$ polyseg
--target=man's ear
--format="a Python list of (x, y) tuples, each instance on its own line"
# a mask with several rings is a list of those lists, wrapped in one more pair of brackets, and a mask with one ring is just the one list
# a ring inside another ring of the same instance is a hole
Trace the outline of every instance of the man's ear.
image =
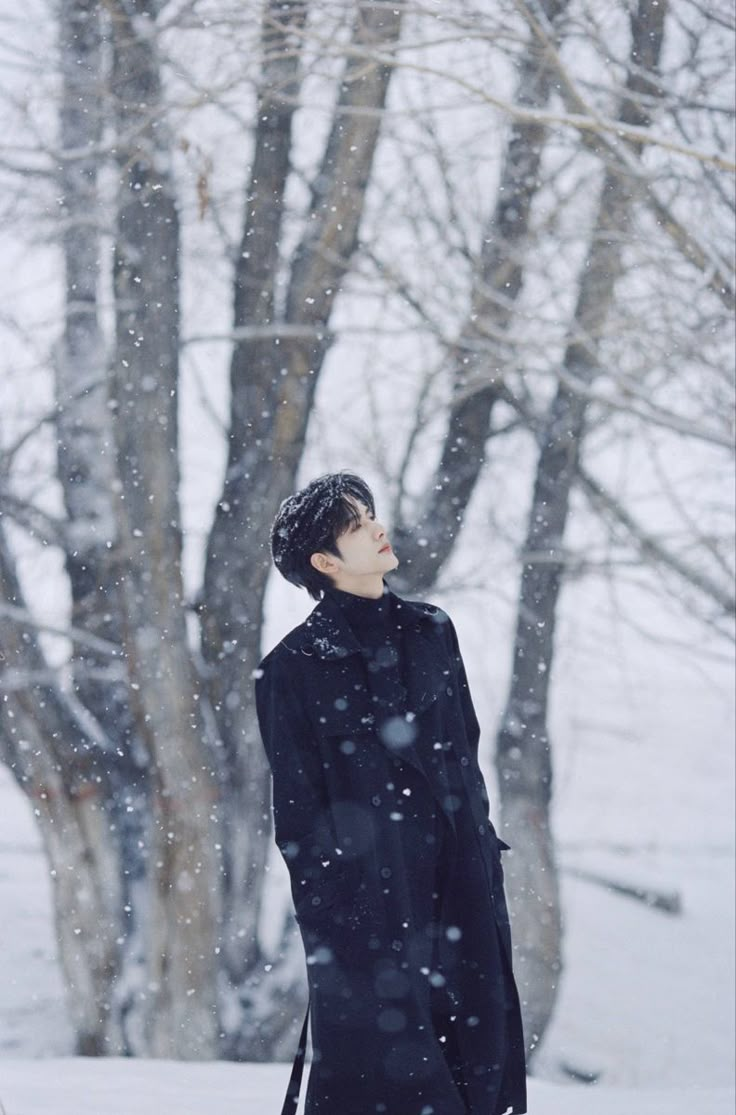
[(320, 573), (330, 576), (337, 572), (338, 568), (336, 561), (333, 557), (323, 552), (316, 552), (310, 556), (310, 563)]

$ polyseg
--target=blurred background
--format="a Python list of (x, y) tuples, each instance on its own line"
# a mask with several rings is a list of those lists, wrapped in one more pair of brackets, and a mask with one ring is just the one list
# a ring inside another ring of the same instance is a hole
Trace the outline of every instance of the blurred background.
[(348, 468), (370, 482), (401, 563), (390, 584), (398, 593), (439, 603), (455, 617), (479, 717), (493, 819), (512, 849), (504, 858), (531, 1073), (550, 1081), (724, 1085), (733, 1081), (734, 889), (734, 519), (733, 8), (697, 0), (168, 0), (3, 0), (0, 4), (0, 338), (0, 1058), (81, 1054), (268, 1061), (291, 1059), (305, 996), (304, 959), (270, 829), (269, 778), (254, 715), (253, 674), (263, 654), (311, 609), (309, 599), (272, 576), (267, 534), (282, 498), (321, 472)]

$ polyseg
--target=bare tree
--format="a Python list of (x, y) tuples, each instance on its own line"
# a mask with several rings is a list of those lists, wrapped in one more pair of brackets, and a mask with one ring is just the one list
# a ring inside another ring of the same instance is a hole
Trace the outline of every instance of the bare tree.
[[(627, 500), (599, 474), (598, 452), (629, 438), (675, 437), (728, 454), (732, 431), (723, 414), (734, 384), (722, 367), (723, 325), (734, 283), (719, 240), (729, 224), (727, 126), (718, 91), (733, 70), (708, 48), (711, 20), (686, 0), (615, 6), (604, 28), (593, 0), (444, 5), (441, 20), (420, 4), (311, 5), (293, 0), (233, 8), (194, 3), (167, 7), (150, 0), (63, 0), (60, 9), (60, 142), (45, 141), (43, 127), (0, 153), (0, 172), (16, 181), (54, 181), (60, 194), (63, 318), (52, 361), (55, 409), (3, 435), (0, 510), (25, 533), (62, 553), (71, 600), (68, 665), (58, 669), (43, 652), (44, 622), (24, 595), (14, 529), (3, 528), (0, 655), (2, 753), (37, 810), (54, 877), (61, 956), (74, 997), (74, 1025), (82, 1051), (272, 1059), (288, 1049), (293, 1006), (304, 1000), (295, 934), (288, 918), (274, 953), (262, 944), (269, 845), (268, 781), (253, 709), (252, 675), (261, 655), (270, 526), (281, 499), (294, 488), (320, 428), (315, 387), (367, 333), (371, 379), (358, 390), (391, 412), (397, 545), (403, 554), (400, 588), (420, 594), (441, 589), (472, 499), (500, 519), (515, 517), (484, 479), (502, 435), (536, 446), (531, 516), (519, 542), (521, 570), (513, 679), (497, 746), (502, 813), (517, 852), (506, 861), (530, 1051), (537, 1045), (552, 1010), (561, 972), (561, 916), (549, 822), (553, 767), (547, 720), (559, 595), (571, 572), (596, 571), (593, 550), (574, 555), (566, 541), (576, 488), (586, 496), (586, 513), (640, 565), (665, 570), (672, 584), (695, 595), (704, 621), (724, 630), (734, 608), (727, 540), (689, 519), (678, 485), (663, 476), (661, 499), (674, 509), (688, 541), (680, 545), (644, 526)], [(225, 427), (226, 464), (211, 526), (203, 527), (204, 572), (191, 602), (184, 595), (180, 506), (181, 281), (204, 270), (186, 241), (195, 226), (229, 278), (211, 277), (232, 300)], [(183, 131), (215, 106), (239, 137), (219, 158), (244, 192), (220, 184), (205, 157), (187, 210)], [(417, 415), (380, 375), (398, 319), (432, 354), (434, 368), (413, 370)], [(58, 445), (49, 475), (58, 480), (64, 511), (56, 516), (30, 494), (16, 463), (53, 418)], [(189, 35), (218, 52), (230, 34), (248, 47), (225, 75), (202, 74), (181, 45)], [(507, 123), (455, 145), (452, 122), (459, 106)], [(574, 28), (602, 62), (592, 75), (568, 47)], [(680, 44), (668, 71), (658, 58), (665, 28), (681, 28)], [(517, 92), (505, 94), (495, 72), (512, 59)], [(709, 198), (707, 220), (692, 217), (699, 195)], [(479, 206), (464, 180), (477, 172)], [(393, 316), (385, 331), (376, 304)]]
[(187, 644), (181, 564), (177, 398), (179, 347), (179, 225), (153, 26), (159, 3), (120, 1), (111, 7), (116, 160), (119, 174), (114, 269), (116, 328), (110, 383), (120, 495), (116, 507), (124, 616), (123, 642), (131, 686), (131, 712), (150, 759), (154, 810), (149, 871), (151, 907), (147, 953), (149, 972), (148, 1048), (156, 1055), (212, 1058), (218, 1043), (216, 928), (219, 909), (218, 826), (213, 749), (201, 708), (199, 684)]
[[(234, 272), (234, 343), (228, 467), (207, 550), (205, 579), (198, 603), (206, 677), (202, 685), (188, 641), (181, 564), (178, 443), (180, 224), (161, 64), (158, 2), (116, 0), (104, 10), (69, 0), (60, 12), (64, 79), (59, 164), (64, 197), (65, 329), (56, 354), (58, 461), (67, 518), (58, 523), (8, 491), (3, 500), (19, 522), (39, 528), (67, 553), (74, 617), (82, 625), (71, 664), (77, 709), (92, 736), (88, 766), (100, 761), (105, 778), (94, 782), (97, 860), (104, 856), (108, 875), (95, 877), (99, 891), (109, 896), (112, 949), (101, 980), (75, 981), (95, 1019), (77, 1032), (81, 1048), (192, 1057), (213, 1056), (219, 1047), (231, 1055), (271, 1058), (291, 1021), (277, 1005), (300, 984), (291, 967), (263, 986), (258, 926), (268, 847), (268, 785), (252, 707), (252, 672), (260, 656), (263, 598), (269, 566), (263, 543), (279, 503), (295, 480), (317, 379), (329, 344), (329, 318), (354, 249), (392, 71), (351, 57), (341, 73), (334, 115), (292, 259), (283, 260), (284, 193), (291, 171), (293, 113), (298, 103), (300, 45), (308, 5), (265, 3), (261, 35), (263, 65), (241, 243)], [(98, 319), (100, 240), (100, 175), (114, 165), (112, 286), (116, 325), (108, 359)], [(357, 3), (350, 42), (391, 44), (400, 33), (401, 5)], [(4, 592), (10, 636), (6, 661), (17, 654), (33, 624), (15, 579)], [(66, 891), (58, 903), (60, 933), (80, 920)], [(76, 955), (93, 968), (99, 943), (78, 939)], [(25, 768), (8, 744), (8, 758), (25, 788)], [(55, 676), (38, 652), (33, 673)], [(36, 740), (50, 763), (55, 760), (40, 728)], [(218, 1007), (227, 1005), (223, 1047)], [(290, 275), (282, 298), (278, 293), (283, 273)], [(124, 670), (110, 669), (110, 654)]]
[[(97, 152), (103, 137), (104, 107), (103, 25), (99, 6), (86, 0), (64, 0), (59, 9), (59, 57), (62, 71), (59, 180), (63, 205), (62, 246), (65, 274), (65, 324), (54, 356), (58, 474), (63, 494), (66, 525), (65, 560), (71, 596), (71, 624), (119, 648), (122, 644), (123, 606), (113, 495), (116, 478), (112, 426), (106, 388), (107, 346), (99, 319), (100, 280), (105, 216), (99, 189), (100, 158)], [(106, 863), (115, 870), (116, 880), (101, 881), (100, 891), (118, 902), (108, 915), (117, 927), (116, 940), (124, 942), (108, 967), (107, 1011), (98, 1013), (97, 1052), (135, 1049), (130, 1035), (140, 1026), (135, 1017), (140, 1001), (131, 992), (136, 983), (146, 982), (138, 923), (146, 903), (137, 899), (136, 890), (146, 875), (141, 849), (147, 842), (146, 758), (131, 717), (127, 678), (109, 675), (108, 656), (89, 645), (75, 644), (71, 662), (74, 691), (82, 705), (92, 713), (102, 729), (108, 746), (97, 756), (106, 778), (88, 783), (90, 791), (98, 794), (109, 824), (95, 838), (107, 844)], [(57, 910), (59, 925), (70, 922), (70, 910)]]
[[(512, 677), (503, 720), (498, 733), (496, 758), (504, 821), (516, 835), (519, 857), (509, 878), (512, 899), (517, 898), (516, 930), (520, 961), (520, 978), (526, 991), (525, 1023), (529, 1043), (538, 1043), (552, 1014), (561, 971), (561, 912), (548, 809), (552, 798), (552, 758), (548, 725), (548, 697), (554, 649), (555, 618), (564, 569), (561, 553), (572, 488), (585, 434), (586, 398), (569, 387), (566, 376), (558, 383), (540, 438), (540, 450), (522, 558), (523, 565), (513, 657)], [(622, 250), (635, 196), (626, 177), (616, 168), (605, 172), (588, 253), (583, 266), (573, 327), (575, 334), (566, 348), (563, 364), (567, 376), (586, 385), (593, 383), (598, 365), (596, 341), (607, 316), (622, 269)], [(668, 5), (657, 0), (640, 0), (631, 17), (630, 67), (625, 85), (634, 93), (654, 93)], [(626, 98), (618, 115), (627, 124), (642, 127), (648, 122), (638, 103)], [(531, 892), (535, 901), (518, 903), (518, 896)]]
[[(394, 532), (403, 561), (397, 580), (407, 589), (418, 594), (431, 589), (453, 549), (466, 510), (486, 458), (494, 408), (509, 393), (505, 380), (506, 347), (503, 340), (514, 314), (514, 305), (522, 287), (533, 201), (540, 186), (540, 166), (547, 132), (542, 124), (516, 120), (510, 125), (500, 180), (481, 243), (467, 316), (450, 356), (453, 393), (439, 462), (409, 521), (400, 518)], [(537, 39), (532, 34), (519, 61), (516, 103), (534, 109), (543, 109), (551, 94), (553, 72)], [(545, 12), (552, 25), (564, 16), (568, 0), (545, 0)], [(399, 514), (405, 500), (399, 499)]]
[[(257, 881), (262, 878), (268, 847), (268, 778), (254, 711), (253, 672), (260, 660), (264, 596), (270, 569), (267, 540), (278, 506), (294, 486), (318, 379), (330, 341), (329, 320), (356, 243), (391, 71), (374, 63), (348, 59), (324, 152), (314, 181), (303, 233), (289, 263), (284, 298), (278, 300), (279, 258), (298, 61), (288, 47), (304, 23), (304, 5), (272, 3), (266, 7), (263, 32), (264, 70), (259, 93), (258, 120), (241, 247), (235, 272), (234, 328), (247, 334), (234, 345), (231, 367), (231, 409), (226, 476), (209, 539), (201, 605), (204, 656), (212, 672), (211, 698), (227, 757), (228, 815), (234, 819), (228, 846), (230, 856), (225, 931), (228, 967), (237, 984), (256, 970), (261, 959), (257, 931), (260, 913)], [(350, 42), (364, 46), (391, 44), (399, 35), (402, 5), (359, 3)], [(249, 1044), (247, 1056), (261, 1055)], [(242, 1002), (253, 1001), (251, 988)]]
[[(497, 741), (496, 760), (503, 816), (520, 852), (506, 865), (515, 916), (518, 965), (524, 995), (528, 1051), (537, 1047), (554, 1007), (562, 965), (562, 923), (549, 813), (552, 791), (552, 754), (547, 725), (557, 603), (566, 572), (586, 563), (565, 551), (563, 540), (574, 485), (583, 484), (594, 509), (628, 532), (638, 558), (676, 574), (677, 591), (692, 585), (729, 625), (734, 612), (730, 565), (722, 552), (700, 533), (701, 561), (714, 558), (714, 574), (681, 558), (665, 543), (659, 542), (580, 464), (587, 433), (618, 413), (732, 450), (732, 431), (710, 418), (704, 421), (653, 402), (651, 391), (630, 374), (613, 372), (606, 323), (623, 319), (630, 343), (646, 322), (617, 308), (617, 289), (629, 275), (626, 250), (639, 232), (633, 221), (652, 214), (665, 237), (691, 269), (702, 272), (708, 293), (730, 309), (734, 288), (724, 261), (703, 236), (695, 233), (642, 166), (639, 158), (654, 133), (653, 117), (666, 98), (658, 67), (669, 6), (643, 3), (631, 12), (630, 45), (619, 106), (603, 116), (562, 61), (555, 13), (541, 4), (518, 4), (532, 36), (521, 70), (524, 75), (498, 193), (472, 278), (471, 303), (459, 336), (451, 343), (434, 327), (453, 387), (437, 465), (424, 489), (412, 499), (401, 489), (416, 459), (415, 429), (409, 437), (399, 476), (397, 545), (407, 561), (396, 578), (403, 587), (417, 593), (431, 591), (454, 549), (465, 512), (495, 435), (516, 425), (494, 428), (489, 420), (501, 402), (531, 431), (540, 448), (526, 538), (521, 548), (522, 572), (511, 685)], [(552, 114), (542, 110), (553, 83), (569, 110), (587, 122), (577, 138), (579, 149), (600, 159), (605, 167), (588, 250), (582, 262), (571, 324), (559, 366), (550, 365), (537, 398), (524, 374), (527, 359), (543, 364), (532, 340), (521, 335), (534, 318), (520, 299), (525, 278), (538, 279), (517, 246), (529, 235), (534, 201), (550, 201), (550, 170), (542, 168), (544, 127)], [(432, 331), (432, 318), (411, 275), (377, 258), (379, 276), (412, 306), (423, 325)], [(615, 390), (598, 390), (595, 382), (604, 377)], [(725, 392), (729, 409), (734, 395), (732, 378)], [(511, 229), (504, 216), (507, 206), (515, 221)], [(617, 139), (611, 121), (621, 122)], [(673, 284), (668, 297), (680, 299)], [(557, 384), (548, 403), (549, 383)]]

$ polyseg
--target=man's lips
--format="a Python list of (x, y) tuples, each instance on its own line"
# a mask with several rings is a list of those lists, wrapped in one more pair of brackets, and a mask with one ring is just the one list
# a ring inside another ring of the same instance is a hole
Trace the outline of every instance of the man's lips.
[(379, 551), (379, 553), (383, 553), (389, 551), (391, 551), (392, 547), (391, 547), (390, 543), (386, 543)]

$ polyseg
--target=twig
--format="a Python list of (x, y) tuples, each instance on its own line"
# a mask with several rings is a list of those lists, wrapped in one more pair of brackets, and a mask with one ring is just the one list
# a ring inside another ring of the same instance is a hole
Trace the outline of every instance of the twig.
[(641, 902), (651, 909), (655, 909), (668, 914), (677, 915), (682, 914), (682, 899), (679, 891), (660, 891), (650, 887), (644, 887), (613, 880), (597, 873), (574, 867), (565, 867), (564, 873), (601, 886), (607, 890)]

